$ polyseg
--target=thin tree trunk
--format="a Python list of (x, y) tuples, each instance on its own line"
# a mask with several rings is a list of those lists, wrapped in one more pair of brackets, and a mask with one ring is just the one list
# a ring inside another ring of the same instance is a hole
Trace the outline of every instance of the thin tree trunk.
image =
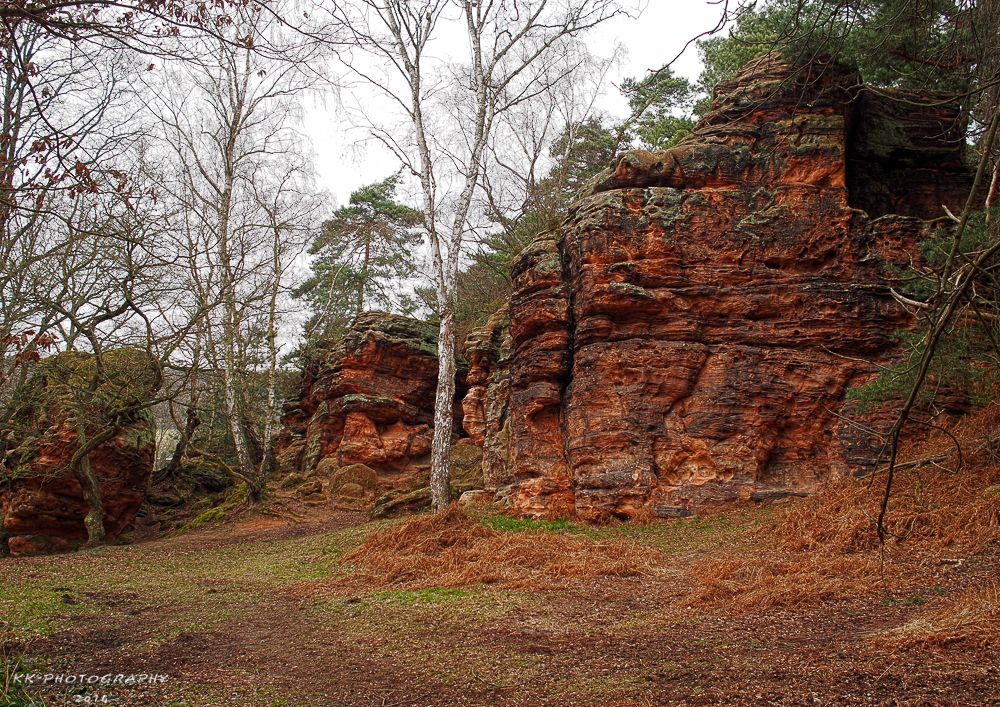
[(103, 496), (99, 481), (90, 463), (85, 424), (77, 423), (77, 438), (78, 451), (71, 463), (72, 472), (80, 484), (84, 498), (88, 506), (88, 512), (84, 520), (84, 524), (88, 535), (85, 547), (90, 548), (95, 547), (105, 541), (106, 533), (103, 522)]
[[(998, 175), (1000, 175), (1000, 161), (994, 167), (990, 186), (985, 203), (985, 207), (988, 211), (992, 206), (993, 198), (996, 192), (998, 180)], [(987, 213), (986, 218), (986, 222), (989, 223), (991, 214)]]
[(198, 327), (195, 334), (196, 338), (192, 356), (193, 362), (190, 378), (190, 397), (186, 412), (185, 426), (181, 438), (175, 448), (172, 458), (158, 478), (157, 483), (167, 478), (175, 478), (179, 476), (182, 460), (197, 428), (201, 423), (197, 410), (200, 395), (198, 389), (198, 367), (201, 357), (201, 342), (202, 336), (200, 327)]
[(268, 318), (268, 347), (269, 357), (268, 380), (268, 401), (264, 427), (263, 450), (260, 472), (260, 478), (265, 479), (278, 468), (271, 441), (274, 429), (274, 422), (277, 401), (276, 388), (277, 383), (276, 377), (278, 350), (276, 343), (277, 300), (281, 281), (281, 272), (279, 259), (280, 231), (276, 226), (274, 230), (273, 253), (274, 286), (272, 290)]
[(368, 269), (370, 258), (370, 243), (366, 241), (365, 246), (364, 266), (362, 270), (362, 276), (359, 282), (359, 299), (358, 314), (364, 312), (364, 293), (365, 285), (368, 275)]
[(441, 314), (438, 345), (438, 380), (435, 405), (434, 432), (432, 443), (432, 465), (430, 482), (433, 508), (437, 512), (442, 511), (451, 501), (450, 474), (450, 453), (452, 441), (453, 410), (455, 387), (455, 313), (450, 305)]
[(196, 429), (201, 423), (196, 407), (193, 404), (187, 408), (185, 426), (181, 437), (176, 446), (172, 457), (160, 475), (161, 479), (170, 478), (176, 478), (179, 474), (182, 460), (190, 440), (193, 436)]
[(251, 503), (258, 503), (262, 496), (262, 488), (255, 478), (255, 466), (251, 458), (240, 420), (241, 416), (237, 407), (235, 385), (231, 373), (227, 368), (223, 370), (225, 398), (230, 431), (232, 435), (239, 467), (247, 487), (248, 499)]
[[(222, 151), (224, 175), (224, 184), (218, 209), (219, 217), (219, 250), (224, 279), (223, 294), (225, 317), (223, 329), (224, 363), (223, 373), (225, 398), (230, 431), (232, 435), (240, 472), (247, 486), (248, 498), (252, 503), (256, 503), (262, 498), (262, 489), (256, 478), (256, 469), (249, 451), (242, 423), (242, 417), (238, 408), (234, 376), (236, 369), (236, 339), (238, 326), (236, 308), (235, 281), (229, 244), (233, 191), (236, 179), (235, 152), (237, 139), (239, 135), (239, 123), (242, 118), (248, 71), (239, 85), (235, 95), (238, 104)], [(246, 59), (249, 65), (249, 52)]]

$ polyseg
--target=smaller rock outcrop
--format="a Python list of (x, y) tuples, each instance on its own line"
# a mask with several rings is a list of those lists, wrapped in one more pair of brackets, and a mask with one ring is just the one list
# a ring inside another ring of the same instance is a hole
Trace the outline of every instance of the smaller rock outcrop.
[(509, 381), (510, 377), (509, 362), (512, 351), (512, 341), (510, 335), (510, 315), (508, 306), (504, 305), (488, 321), (483, 327), (471, 331), (465, 346), (465, 355), (471, 367), (467, 378), (468, 392), (463, 402), (463, 425), (471, 440), (483, 450), (482, 469), (486, 486), (503, 487), (512, 481), (510, 457)]
[[(300, 474), (305, 479), (317, 474), (331, 478), (330, 491), (350, 505), (371, 506), (377, 496), (418, 490), (428, 483), (438, 367), (437, 349), (438, 325), (380, 311), (360, 314), (346, 334), (338, 342), (329, 342), (304, 366), (298, 399), (286, 406), (278, 448), (278, 460), (283, 472)], [(466, 396), (466, 364), (458, 362), (453, 434), (461, 438), (462, 398)], [(370, 473), (356, 474), (357, 469), (368, 469)]]
[(103, 521), (107, 541), (121, 540), (130, 528), (149, 488), (155, 456), (154, 425), (146, 403), (161, 383), (158, 365), (143, 352), (127, 349), (104, 353), (104, 371), (96, 390), (90, 391), (95, 369), (94, 356), (78, 352), (66, 352), (43, 360), (27, 383), (16, 394), (13, 424), (3, 434), (2, 461), (0, 465), (0, 550), (16, 556), (72, 551), (85, 543), (88, 534), (83, 522), (89, 510), (83, 491), (69, 465), (79, 447), (78, 424), (83, 419), (88, 440), (109, 429), (115, 430), (113, 436), (89, 452), (90, 464), (99, 481), (104, 506)]

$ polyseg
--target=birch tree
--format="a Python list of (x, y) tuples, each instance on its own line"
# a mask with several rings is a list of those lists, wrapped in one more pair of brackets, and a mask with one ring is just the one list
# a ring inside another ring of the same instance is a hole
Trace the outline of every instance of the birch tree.
[[(305, 157), (297, 148), (302, 139), (293, 129), (296, 117), (295, 97), (310, 85), (301, 68), (314, 57), (307, 46), (279, 61), (269, 60), (246, 47), (219, 38), (207, 38), (202, 61), (168, 66), (153, 107), (162, 126), (161, 145), (176, 168), (162, 177), (161, 190), (176, 208), (178, 248), (184, 253), (192, 298), (210, 312), (202, 321), (197, 352), (220, 377), (227, 421), (236, 457), (235, 466), (219, 462), (246, 485), (251, 502), (261, 499), (266, 466), (252, 455), (247, 424), (250, 416), (243, 394), (259, 363), (270, 367), (270, 406), (276, 405), (274, 393), (279, 303), (288, 289), (285, 274), (304, 245), (321, 203), (315, 196)], [(234, 36), (265, 34), (269, 29), (251, 8), (242, 11), (231, 30)], [(263, 363), (259, 355), (259, 342), (270, 348)]]
[[(438, 345), (439, 363), (432, 456), (431, 489), (434, 509), (441, 511), (450, 501), (449, 455), (452, 439), (455, 384), (455, 286), (473, 214), (473, 200), (482, 179), (487, 146), (501, 116), (523, 102), (547, 90), (553, 78), (547, 67), (552, 58), (565, 51), (565, 42), (621, 12), (615, 0), (364, 0), (357, 11), (338, 7), (332, 11), (335, 22), (353, 32), (356, 44), (368, 53), (364, 58), (344, 51), (340, 56), (352, 74), (376, 89), (403, 114), (408, 130), (401, 133), (382, 123), (369, 122), (375, 136), (394, 151), (418, 182), (425, 230), (429, 237), (432, 276), (440, 321)], [(462, 52), (461, 60), (445, 62), (430, 51), (434, 40), (445, 41)]]

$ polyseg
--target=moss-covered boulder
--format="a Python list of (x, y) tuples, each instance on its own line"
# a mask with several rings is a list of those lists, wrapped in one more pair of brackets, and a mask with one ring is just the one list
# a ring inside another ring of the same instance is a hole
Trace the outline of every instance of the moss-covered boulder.
[[(353, 464), (339, 469), (331, 476), (329, 488), (332, 493), (343, 493), (343, 488), (347, 486), (354, 486), (360, 488), (363, 493), (370, 493), (375, 491), (378, 485), (378, 475), (373, 469), (362, 464)], [(358, 495), (352, 491), (351, 495)]]
[(232, 485), (232, 479), (227, 472), (214, 463), (205, 461), (198, 461), (183, 467), (183, 475), (194, 484), (205, 491), (212, 493), (223, 491)]
[(67, 352), (42, 360), (27, 382), (14, 394), (12, 427), (3, 434), (0, 467), (0, 551), (18, 555), (40, 554), (72, 550), (82, 545), (88, 535), (83, 521), (89, 510), (81, 487), (69, 465), (80, 444), (78, 430), (82, 427), (88, 440), (110, 429), (114, 434), (89, 453), (90, 464), (99, 482), (103, 499), (103, 522), (108, 541), (117, 540), (132, 524), (149, 488), (155, 455), (155, 426), (147, 404), (161, 383), (158, 363), (141, 350), (124, 349), (106, 352), (99, 363), (93, 355), (80, 352)]
[(469, 439), (465, 439), (452, 448), (450, 456), (451, 478), (452, 491), (459, 495), (469, 490), (482, 489), (484, 485), (483, 466), (483, 451)]

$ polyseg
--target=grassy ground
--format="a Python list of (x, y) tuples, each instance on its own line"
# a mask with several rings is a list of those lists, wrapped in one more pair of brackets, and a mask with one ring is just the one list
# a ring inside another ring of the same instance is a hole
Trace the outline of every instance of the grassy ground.
[(282, 538), (284, 528), (262, 531), (230, 526), (133, 546), (104, 548), (68, 556), (0, 561), (4, 581), (0, 597), (8, 657), (20, 656), (22, 673), (92, 675), (166, 675), (164, 683), (81, 688), (31, 686), (9, 690), (9, 698), (48, 704), (220, 705), (407, 705), (886, 704), (997, 704), (999, 691), (995, 634), (943, 645), (898, 647), (890, 632), (938, 615), (966, 591), (989, 588), (1000, 564), (991, 548), (956, 565), (893, 564), (891, 587), (833, 601), (736, 611), (706, 595), (698, 567), (758, 552), (748, 535), (772, 523), (774, 510), (748, 510), (735, 514), (642, 527), (578, 528), (566, 523), (539, 524), (486, 515), (452, 518), (451, 525), (437, 529), (461, 540), (485, 532), (484, 541), (536, 547), (552, 541), (577, 543), (582, 550), (630, 548), (658, 559), (656, 566), (606, 577), (599, 566), (582, 564), (569, 574), (540, 559), (529, 575), (459, 586), (432, 586), (443, 570), (430, 563), (422, 579), (385, 585), (358, 554), (344, 562), (371, 531), (402, 532), (400, 523), (359, 525), (357, 515), (344, 515), (342, 529)]

